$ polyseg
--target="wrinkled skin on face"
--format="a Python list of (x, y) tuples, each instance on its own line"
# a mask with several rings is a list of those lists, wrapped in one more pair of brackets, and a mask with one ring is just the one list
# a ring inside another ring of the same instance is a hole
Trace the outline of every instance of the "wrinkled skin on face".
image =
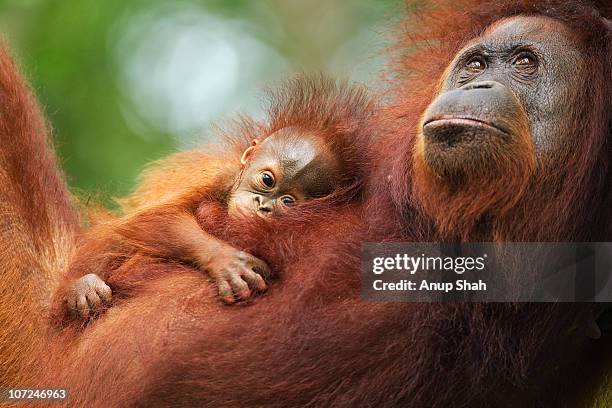
[(547, 179), (567, 167), (563, 163), (574, 150), (578, 131), (576, 124), (584, 123), (581, 80), (586, 78), (586, 56), (581, 40), (562, 23), (548, 17), (516, 16), (498, 21), (459, 51), (441, 78), (438, 94), (422, 116), (415, 146), (415, 175), (413, 182), (421, 207), (434, 221), (443, 236), (482, 239), (493, 239), (513, 210), (524, 204), (529, 197), (549, 197), (541, 202), (553, 199), (554, 189), (563, 182), (558, 177), (553, 186)]
[(246, 163), (228, 199), (228, 211), (231, 216), (240, 215), (266, 217), (281, 213), (297, 203), (329, 195), (339, 183), (341, 171), (337, 158), (316, 134), (296, 128), (284, 128), (267, 137), (244, 155)]
[(481, 175), (494, 174), (496, 170), (508, 170), (499, 165), (511, 155), (522, 155), (520, 159), (528, 166), (532, 156), (531, 151), (539, 158), (551, 157), (568, 141), (563, 139), (572, 120), (576, 120), (573, 108), (577, 99), (578, 78), (583, 78), (583, 57), (578, 39), (561, 23), (546, 17), (519, 16), (500, 21), (461, 50), (447, 70), (441, 86), (440, 94), (429, 107), (422, 119), (422, 132), (417, 148), (422, 158), (432, 171), (443, 178), (470, 178)]

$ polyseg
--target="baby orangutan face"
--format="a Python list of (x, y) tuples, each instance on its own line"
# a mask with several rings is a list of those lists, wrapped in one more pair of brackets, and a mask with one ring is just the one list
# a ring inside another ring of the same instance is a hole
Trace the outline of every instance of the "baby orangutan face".
[(231, 192), (228, 202), (228, 212), (232, 217), (239, 214), (248, 216), (255, 215), (262, 217), (280, 214), (297, 203), (330, 194), (339, 183), (341, 170), (337, 159), (319, 136), (312, 132), (296, 128), (284, 128), (274, 133), (245, 151), (241, 160), (243, 167), (240, 177)]

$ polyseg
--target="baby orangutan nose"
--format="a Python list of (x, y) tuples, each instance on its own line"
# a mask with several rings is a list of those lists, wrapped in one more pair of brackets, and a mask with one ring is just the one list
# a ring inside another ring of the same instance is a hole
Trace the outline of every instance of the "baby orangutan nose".
[(273, 206), (272, 205), (272, 201), (268, 199), (258, 195), (255, 198), (256, 206), (258, 215), (265, 217), (270, 216), (272, 213)]

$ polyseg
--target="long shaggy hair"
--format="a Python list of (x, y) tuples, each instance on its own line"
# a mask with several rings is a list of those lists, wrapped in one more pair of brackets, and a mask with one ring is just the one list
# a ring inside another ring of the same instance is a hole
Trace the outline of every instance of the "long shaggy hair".
[[(126, 199), (118, 200), (124, 212), (124, 217), (110, 217), (106, 214), (100, 219), (94, 221), (94, 226), (82, 235), (77, 253), (65, 278), (63, 287), (68, 288), (69, 282), (88, 273), (95, 273), (108, 278), (116, 298), (130, 298), (136, 276), (128, 276), (136, 258), (151, 257), (173, 262), (184, 259), (182, 242), (176, 242), (171, 228), (187, 216), (194, 217), (197, 210), (203, 230), (267, 261), (277, 259), (284, 265), (290, 265), (293, 245), (305, 227), (314, 222), (321, 223), (324, 215), (332, 217), (334, 208), (342, 208), (360, 200), (364, 166), (367, 161), (367, 141), (375, 131), (376, 104), (363, 87), (320, 76), (297, 76), (266, 92), (267, 119), (259, 121), (243, 116), (216, 130), (217, 144), (179, 153), (149, 165), (141, 177), (140, 183), (133, 194)], [(334, 190), (329, 196), (298, 204), (285, 216), (272, 218), (269, 222), (258, 220), (230, 220), (227, 216), (227, 202), (228, 196), (241, 171), (240, 157), (255, 139), (261, 141), (285, 127), (314, 132), (330, 150), (345, 171)], [(295, 231), (287, 242), (265, 251), (258, 249), (258, 245), (280, 242), (262, 238), (267, 230), (272, 237), (275, 231)], [(63, 290), (55, 296), (52, 319), (60, 328), (70, 321), (63, 308)], [(279, 264), (275, 271), (283, 269)]]
[[(388, 135), (374, 142), (376, 177), (369, 184), (369, 200), (365, 212), (374, 215), (369, 221), (377, 239), (389, 238), (389, 231), (397, 230), (394, 239), (422, 241), (457, 240), (535, 241), (609, 241), (612, 237), (612, 186), (609, 172), (612, 101), (612, 35), (610, 21), (612, 6), (606, 2), (572, 1), (507, 1), (463, 2), (440, 2), (409, 11), (390, 72), (392, 102), (382, 117)], [(575, 84), (580, 89), (572, 117), (558, 119), (567, 123), (570, 140), (560, 149), (561, 155), (538, 160), (535, 169), (526, 172), (518, 169), (511, 172), (515, 177), (497, 179), (493, 185), (468, 184), (451, 195), (424, 171), (415, 154), (418, 150), (417, 136), (422, 114), (440, 91), (440, 81), (453, 57), (467, 41), (482, 34), (493, 22), (515, 15), (542, 15), (563, 22), (584, 44), (585, 66), (589, 67), (588, 81)], [(610, 366), (610, 351), (603, 341), (580, 351), (576, 344), (584, 344), (585, 323), (592, 311), (587, 305), (420, 305), (417, 313), (427, 327), (418, 332), (424, 339), (416, 371), (425, 380), (432, 381), (438, 354), (445, 356), (439, 372), (444, 372), (445, 382), (439, 384), (449, 405), (482, 406), (512, 406), (511, 402), (480, 399), (476, 395), (484, 389), (495, 389), (489, 369), (497, 370), (496, 381), (504, 378), (519, 387), (512, 393), (523, 395), (522, 403), (531, 406), (588, 406), (586, 402), (555, 401), (542, 390), (555, 386), (545, 380), (555, 368), (545, 361), (556, 352), (567, 367), (588, 365), (594, 383), (608, 376), (593, 368), (599, 362), (601, 371)], [(483, 380), (468, 383), (474, 398), (459, 399), (461, 370), (464, 377)], [(490, 214), (490, 230), (483, 232), (474, 230), (475, 223), (486, 211)], [(556, 367), (560, 381), (576, 381), (570, 369)], [(445, 398), (431, 393), (421, 401), (424, 407)], [(572, 338), (578, 342), (564, 351), (561, 342)], [(415, 392), (430, 389), (424, 382), (414, 387)], [(474, 350), (469, 357), (456, 350)], [(539, 388), (541, 397), (528, 396)]]
[[(134, 295), (121, 301), (84, 331), (52, 333), (48, 339), (32, 332), (31, 337), (47, 346), (20, 386), (67, 387), (71, 406), (254, 406), (258, 407), (323, 406), (449, 407), (587, 406), (601, 377), (601, 368), (606, 362), (609, 338), (593, 343), (585, 337), (580, 313), (587, 312), (569, 305), (552, 306), (477, 304), (438, 305), (374, 304), (361, 301), (358, 294), (360, 243), (365, 239), (439, 239), (434, 220), (423, 218), (412, 186), (414, 131), (420, 116), (436, 92), (436, 82), (461, 43), (502, 17), (524, 13), (546, 14), (563, 21), (583, 35), (592, 50), (593, 88), (585, 103), (590, 109), (584, 122), (584, 145), (576, 146), (576, 158), (565, 165), (574, 181), (590, 181), (573, 187), (589, 194), (581, 202), (567, 183), (547, 211), (559, 210), (558, 214), (527, 213), (517, 223), (533, 222), (522, 235), (539, 228), (551, 239), (586, 239), (604, 236), (610, 221), (601, 205), (607, 200), (607, 158), (609, 122), (609, 67), (608, 36), (604, 26), (586, 2), (471, 2), (412, 13), (401, 49), (418, 49), (409, 59), (402, 54), (395, 64), (397, 92), (394, 105), (385, 114), (388, 135), (373, 147), (377, 169), (369, 177), (369, 204), (363, 212), (351, 204), (331, 209), (323, 204), (320, 214), (313, 207), (303, 214), (308, 226), (296, 221), (290, 229), (266, 229), (248, 239), (240, 236), (241, 220), (219, 232), (229, 239), (268, 254), (271, 263), (283, 268), (279, 283), (250, 307), (223, 307), (214, 297), (214, 288), (193, 269), (145, 255), (134, 256), (124, 275), (134, 286)], [(606, 17), (610, 6), (601, 4), (600, 13)], [(282, 249), (290, 262), (275, 258)], [(518, 234), (499, 234), (514, 240)], [(595, 203), (590, 214), (584, 208)]]
[[(608, 173), (610, 124), (612, 108), (610, 96), (612, 89), (610, 22), (611, 6), (604, 1), (534, 1), (436, 2), (431, 5), (409, 10), (410, 15), (404, 24), (400, 42), (396, 46), (396, 57), (389, 73), (393, 87), (391, 94), (393, 102), (384, 115), (385, 128), (389, 129), (388, 136), (376, 142), (376, 148), (386, 159), (376, 161), (380, 164), (378, 180), (388, 180), (373, 186), (377, 195), (387, 195), (392, 208), (378, 208), (382, 203), (375, 197), (372, 204), (383, 217), (390, 217), (394, 212), (408, 231), (407, 235), (417, 237), (431, 232), (431, 224), (437, 225), (441, 238), (463, 237), (469, 239), (470, 229), (485, 210), (494, 215), (489, 239), (515, 241), (565, 241), (608, 240), (612, 231), (609, 223), (612, 198)], [(521, 179), (521, 170), (507, 171), (505, 176), (486, 186), (470, 184), (452, 194), (437, 187), (435, 178), (422, 179), (423, 173), (422, 164), (414, 160), (419, 123), (422, 114), (438, 93), (441, 78), (453, 57), (467, 41), (480, 35), (495, 21), (515, 15), (537, 15), (548, 16), (564, 23), (584, 44), (585, 65), (589, 69), (588, 81), (575, 84), (580, 92), (571, 117), (558, 119), (567, 122), (571, 138), (561, 150), (563, 154), (538, 160), (527, 185)], [(422, 212), (423, 202), (429, 210), (424, 218), (414, 214)], [(511, 197), (504, 196), (503, 192), (512, 189), (517, 193)], [(420, 190), (415, 194), (415, 179)], [(508, 189), (499, 192), (501, 184)]]
[[(80, 347), (103, 351), (106, 356), (137, 354), (138, 369), (145, 371), (135, 382), (122, 377), (122, 384), (144, 404), (224, 406), (403, 406), (408, 407), (587, 406), (602, 378), (602, 368), (609, 359), (605, 339), (595, 343), (587, 339), (584, 326), (590, 309), (570, 305), (488, 304), (413, 305), (364, 303), (357, 296), (360, 243), (365, 239), (440, 240), (434, 221), (420, 213), (420, 202), (412, 186), (414, 137), (419, 118), (437, 91), (439, 77), (462, 43), (502, 17), (524, 13), (539, 13), (561, 19), (586, 35), (584, 41), (593, 48), (593, 77), (602, 80), (584, 102), (590, 108), (588, 121), (579, 122), (595, 140), (577, 148), (577, 162), (566, 162), (574, 181), (593, 177), (593, 170), (579, 175), (586, 167), (603, 165), (609, 121), (607, 114), (607, 39), (602, 21), (585, 4), (551, 3), (477, 3), (443, 6), (413, 14), (407, 27), (411, 29), (401, 47), (420, 50), (398, 59), (394, 105), (384, 114), (387, 136), (376, 141), (373, 148), (376, 170), (368, 179), (368, 205), (363, 213), (344, 206), (318, 220), (316, 211), (303, 215), (306, 227), (297, 220), (288, 228), (268, 228), (223, 220), (222, 209), (207, 209), (201, 221), (229, 240), (257, 252), (282, 272), (278, 283), (252, 307), (223, 309), (209, 299), (211, 288), (175, 265), (173, 278), (139, 279), (139, 298), (116, 307), (90, 329)], [(530, 213), (516, 220), (517, 225), (532, 222), (521, 236), (529, 238), (528, 232), (542, 229), (548, 238), (580, 239), (597, 236), (607, 225), (598, 225), (593, 219), (607, 210), (596, 207), (597, 216), (586, 214), (578, 192), (569, 190), (570, 183), (564, 183), (563, 196), (573, 199), (575, 219), (564, 213), (556, 220), (550, 214)], [(87, 383), (79, 377), (71, 381), (84, 401), (97, 402), (92, 391), (111, 385), (107, 372), (117, 372), (125, 362), (101, 360), (102, 371), (87, 371)], [(129, 272), (169, 271), (173, 267), (140, 260)], [(156, 344), (120, 341), (129, 332), (133, 338), (157, 338)], [(129, 314), (134, 314), (152, 326), (131, 328)], [(601, 188), (599, 184), (586, 189), (601, 205), (605, 197), (591, 194)], [(171, 295), (183, 296), (191, 285), (195, 287), (189, 298), (177, 300)], [(569, 205), (560, 198), (549, 204), (562, 208)], [(513, 240), (518, 236), (506, 232), (503, 236)], [(102, 338), (116, 338), (109, 346)], [(134, 351), (146, 346), (146, 353)]]

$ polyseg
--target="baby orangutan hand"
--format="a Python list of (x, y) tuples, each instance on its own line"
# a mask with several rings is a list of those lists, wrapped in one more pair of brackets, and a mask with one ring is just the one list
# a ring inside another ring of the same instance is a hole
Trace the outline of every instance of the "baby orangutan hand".
[(67, 309), (73, 316), (78, 316), (84, 320), (88, 319), (90, 315), (99, 310), (103, 303), (109, 303), (112, 299), (112, 292), (109, 286), (95, 274), (87, 274), (72, 283), (69, 287), (64, 299)]
[(267, 264), (263, 261), (243, 251), (238, 250), (232, 247), (227, 247), (222, 250), (208, 263), (207, 268), (210, 275), (215, 281), (218, 287), (219, 295), (224, 302), (228, 304), (234, 303), (237, 298), (244, 300), (248, 299), (251, 295), (253, 291), (265, 291), (267, 287), (262, 275), (266, 277), (270, 276), (270, 270)]

